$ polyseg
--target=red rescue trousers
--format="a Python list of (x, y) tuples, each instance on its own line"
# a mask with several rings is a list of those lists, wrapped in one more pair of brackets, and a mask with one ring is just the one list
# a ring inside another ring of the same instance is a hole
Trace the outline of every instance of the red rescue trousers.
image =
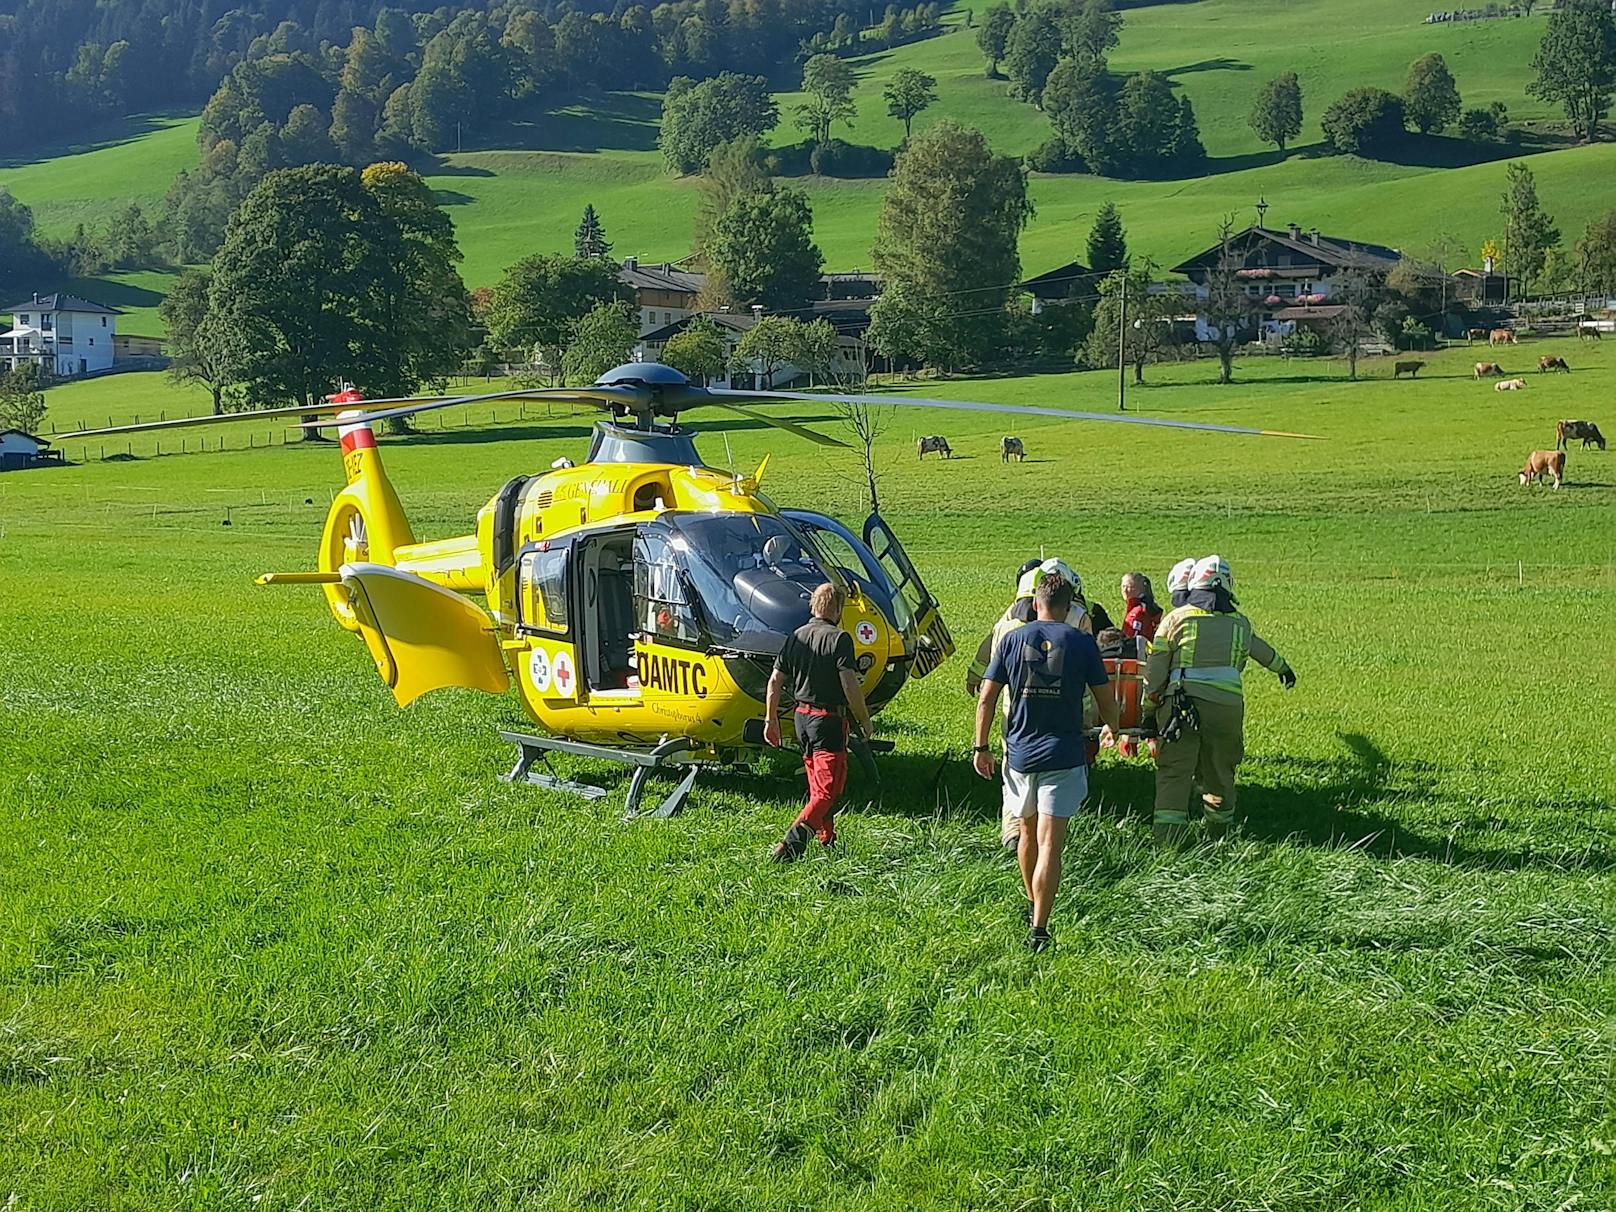
[(798, 706), (795, 716), (795, 726), (808, 784), (808, 802), (796, 822), (814, 831), (820, 843), (829, 844), (835, 839), (834, 812), (846, 780), (848, 760), (847, 742), (849, 725), (842, 715), (822, 709)]

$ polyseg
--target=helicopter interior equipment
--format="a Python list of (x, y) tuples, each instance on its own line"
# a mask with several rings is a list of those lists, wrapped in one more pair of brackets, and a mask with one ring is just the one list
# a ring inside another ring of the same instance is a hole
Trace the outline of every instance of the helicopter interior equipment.
[[(638, 363), (616, 368), (592, 386), (369, 402), (347, 388), (320, 405), (82, 431), (67, 438), (301, 414), (307, 428), (338, 427), (347, 482), (329, 509), (312, 570), (263, 574), (259, 585), (318, 585), (338, 625), (359, 636), (400, 707), (433, 690), (457, 686), (502, 695), (512, 688), (539, 732), (501, 732), (518, 750), (508, 778), (595, 799), (606, 792), (547, 770), (555, 752), (633, 766), (625, 816), (635, 817), (651, 771), (683, 766), (683, 778), (654, 814), (678, 812), (703, 767), (744, 764), (762, 748), (766, 683), (784, 638), (807, 619), (811, 590), (829, 579), (848, 593), (842, 626), (854, 639), (860, 678), (873, 712), (890, 703), (908, 681), (932, 673), (955, 649), (940, 609), (891, 527), (877, 512), (856, 531), (819, 512), (781, 507), (760, 489), (768, 459), (749, 477), (705, 465), (679, 415), (693, 408), (713, 405), (829, 447), (845, 444), (750, 405), (802, 401), (851, 401), (1271, 436), (1306, 437), (1248, 428), (1116, 414), (891, 396), (721, 390), (698, 387), (664, 364)], [(601, 409), (586, 460), (512, 478), (478, 512), (471, 534), (419, 541), (381, 463), (373, 422), (487, 400), (534, 397)], [(859, 749), (861, 763), (874, 774), (873, 752), (891, 747), (872, 741)], [(781, 723), (790, 737), (790, 704)]]

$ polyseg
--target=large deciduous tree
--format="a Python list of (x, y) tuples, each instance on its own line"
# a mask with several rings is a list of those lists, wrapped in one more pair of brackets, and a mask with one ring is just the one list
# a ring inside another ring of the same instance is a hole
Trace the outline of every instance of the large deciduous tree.
[(734, 370), (757, 374), (761, 380), (761, 388), (766, 391), (774, 386), (774, 376), (787, 365), (799, 365), (799, 359), (804, 357), (805, 325), (789, 317), (768, 316), (760, 319), (746, 332), (737, 346), (732, 362)]
[(489, 337), (500, 349), (563, 351), (569, 342), (574, 324), (598, 304), (629, 300), (631, 294), (619, 280), (617, 264), (605, 258), (582, 259), (559, 255), (533, 255), (510, 266), (494, 289), (488, 312)]
[(1220, 222), (1218, 229), (1218, 255), (1207, 276), (1207, 295), (1204, 306), (1207, 325), (1211, 331), (1211, 341), (1219, 357), (1219, 384), (1232, 383), (1234, 353), (1241, 337), (1250, 325), (1251, 308), (1244, 284), (1237, 275), (1242, 262), (1233, 245), (1234, 231), (1234, 217), (1226, 215)]
[(1081, 157), (1090, 171), (1100, 175), (1114, 175), (1133, 153), (1121, 136), (1117, 120), (1118, 82), (1108, 71), (1103, 60), (1084, 57), (1062, 60), (1049, 76), (1043, 91), (1043, 107), (1050, 117), (1052, 125), (1067, 148)]
[(991, 354), (1001, 333), (1003, 307), (1019, 275), (1018, 238), (1032, 212), (1022, 168), (1015, 160), (992, 154), (982, 133), (945, 120), (917, 137), (899, 157), (880, 214), (874, 254), (876, 267), (889, 285), (872, 308), (872, 340), (888, 357), (914, 356), (929, 365), (949, 369), (978, 362)]
[(1112, 0), (1083, 0), (1081, 7), (1064, 20), (1064, 46), (1073, 56), (1103, 57), (1119, 43), (1122, 20), (1121, 14), (1115, 12)]
[(380, 208), (382, 253), (391, 271), (374, 282), (369, 303), (386, 335), (379, 343), (380, 358), (363, 375), (363, 387), (386, 396), (408, 395), (426, 383), (439, 384), (458, 370), (474, 346), (470, 298), (456, 267), (462, 258), (450, 219), (422, 178), (401, 162), (383, 162), (368, 166), (361, 175), (362, 186)]
[(1016, 15), (1009, 5), (1000, 3), (988, 8), (978, 29), (977, 42), (987, 61), (986, 74), (991, 77), (998, 75), (999, 64), (1005, 56), (1009, 38), (1016, 24)]
[(708, 258), (727, 285), (735, 302), (758, 303), (771, 310), (789, 310), (802, 307), (813, 295), (823, 268), (823, 256), (812, 238), (812, 216), (806, 194), (793, 189), (769, 189), (737, 197), (719, 219), (707, 247)]
[(695, 318), (666, 342), (662, 354), (662, 362), (680, 371), (693, 381), (704, 385), (711, 379), (722, 375), (725, 367), (725, 339), (722, 331), (714, 321), (703, 318)]
[(898, 70), (883, 90), (883, 97), (886, 102), (888, 115), (904, 123), (904, 141), (911, 137), (913, 119), (937, 100), (935, 77), (913, 68), (906, 67)]
[(698, 83), (682, 76), (671, 81), (665, 94), (659, 143), (668, 167), (682, 174), (703, 171), (715, 147), (748, 135), (757, 136), (772, 130), (778, 121), (779, 112), (765, 77), (726, 72)]
[(1015, 94), (1036, 105), (1040, 103), (1045, 84), (1060, 59), (1060, 32), (1053, 20), (1040, 9), (1032, 9), (1016, 20), (1007, 42), (1003, 63)]
[(1608, 294), (1616, 293), (1616, 208), (1590, 221), (1577, 245), (1579, 287), (1583, 290)]
[(1405, 116), (1421, 134), (1440, 132), (1459, 118), (1462, 105), (1457, 85), (1441, 54), (1429, 53), (1414, 61), (1410, 67), (1403, 96)]
[(797, 125), (819, 145), (828, 142), (833, 124), (841, 122), (851, 125), (856, 112), (852, 96), (858, 82), (851, 67), (844, 59), (828, 54), (818, 54), (809, 59), (803, 68), (802, 87), (807, 99), (797, 107)]
[(1287, 71), (1269, 81), (1257, 94), (1248, 121), (1253, 132), (1265, 143), (1273, 143), (1283, 153), (1288, 142), (1299, 136), (1303, 127), (1302, 94), (1297, 75), (1294, 71)]
[(1366, 87), (1352, 90), (1325, 110), (1321, 124), (1326, 141), (1336, 152), (1371, 157), (1396, 145), (1405, 136), (1405, 118), (1402, 98), (1383, 89)]
[(230, 220), (214, 268), (209, 301), (225, 340), (236, 353), (239, 380), (247, 401), (254, 404), (294, 403), (311, 407), (345, 379), (368, 389), (367, 379), (388, 359), (382, 344), (394, 339), (374, 303), (379, 286), (394, 276), (387, 254), (391, 242), (380, 204), (363, 186), (358, 171), (326, 164), (271, 172), (254, 188)]
[(626, 362), (639, 333), (639, 327), (630, 303), (619, 301), (599, 303), (572, 324), (563, 359), (566, 380), (575, 384), (592, 383), (613, 368)]
[(178, 275), (158, 309), (167, 329), (166, 349), (170, 360), (169, 374), (177, 383), (195, 382), (209, 388), (213, 415), (221, 415), (224, 410), (223, 391), (233, 382), (234, 370), (227, 335), (214, 316), (210, 300), (210, 274), (204, 270), (188, 269)]
[(1171, 344), (1171, 321), (1177, 300), (1173, 295), (1151, 291), (1159, 268), (1153, 260), (1146, 258), (1131, 263), (1128, 268), (1116, 271), (1101, 282), (1091, 328), (1083, 349), (1083, 363), (1092, 368), (1116, 368), (1120, 354), (1124, 364), (1133, 368), (1135, 383), (1144, 383), (1143, 368), (1148, 364), (1159, 359)]
[(1549, 16), (1545, 33), (1531, 63), (1535, 77), (1527, 87), (1527, 93), (1562, 106), (1576, 136), (1586, 141), (1596, 138), (1598, 125), (1609, 111), (1613, 89), (1616, 85), (1616, 22), (1609, 5), (1591, 0), (1572, 0)]

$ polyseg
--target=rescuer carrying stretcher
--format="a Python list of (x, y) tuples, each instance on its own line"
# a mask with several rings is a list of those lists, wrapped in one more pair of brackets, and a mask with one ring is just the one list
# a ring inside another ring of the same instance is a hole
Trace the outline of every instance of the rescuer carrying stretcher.
[(1249, 620), (1236, 609), (1231, 569), (1221, 557), (1213, 554), (1195, 563), (1188, 580), (1186, 600), (1169, 611), (1161, 620), (1148, 651), (1144, 692), (1146, 704), (1156, 710), (1158, 735), (1154, 835), (1157, 841), (1175, 841), (1187, 831), (1191, 795), (1197, 786), (1209, 834), (1220, 837), (1232, 820), (1236, 798), (1235, 775), (1243, 756), (1244, 702), (1242, 672), (1249, 657), (1275, 673), (1287, 690), (1295, 686), (1296, 676), (1282, 657), (1255, 633)]

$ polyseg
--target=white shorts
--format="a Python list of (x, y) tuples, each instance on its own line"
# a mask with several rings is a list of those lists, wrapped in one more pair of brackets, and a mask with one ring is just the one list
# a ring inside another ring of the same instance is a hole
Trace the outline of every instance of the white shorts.
[(1003, 771), (1004, 815), (1025, 820), (1037, 814), (1059, 818), (1071, 818), (1079, 812), (1088, 794), (1088, 772), (1086, 766), (1059, 770), (1024, 773), (1005, 765)]

